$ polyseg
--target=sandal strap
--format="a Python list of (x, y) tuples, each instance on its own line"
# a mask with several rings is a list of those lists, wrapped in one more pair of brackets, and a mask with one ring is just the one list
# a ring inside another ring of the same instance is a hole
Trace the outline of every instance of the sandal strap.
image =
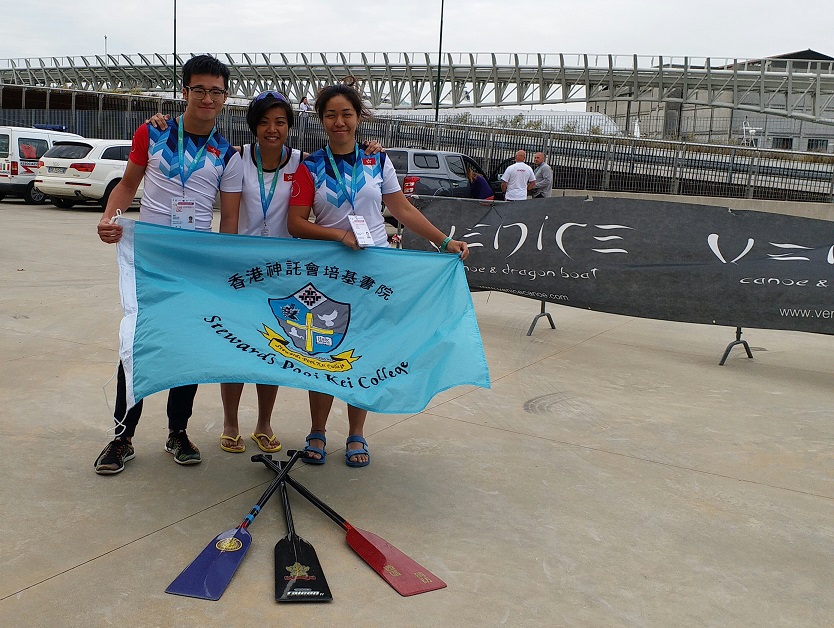
[(360, 435), (350, 435), (346, 440), (346, 444), (356, 442), (360, 442), (366, 448), (368, 444), (367, 441)]
[(309, 445), (306, 445), (303, 451), (306, 452), (310, 452), (319, 454), (322, 458), (323, 459), (325, 455), (326, 457), (326, 453), (323, 449)]
[(320, 432), (311, 432), (305, 439), (308, 444), (312, 440), (321, 440), (326, 447), (326, 438), (324, 434)]

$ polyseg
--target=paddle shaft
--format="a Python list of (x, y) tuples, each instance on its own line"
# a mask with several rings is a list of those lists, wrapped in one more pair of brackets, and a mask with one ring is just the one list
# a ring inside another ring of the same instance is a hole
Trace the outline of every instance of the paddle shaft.
[(288, 538), (293, 539), (296, 537), (289, 500), (288, 493), (286, 487), (286, 482), (282, 481), (280, 484), (280, 489), (283, 509), (284, 511), (288, 533)]
[[(286, 476), (282, 479), (288, 483), (298, 492), (346, 531), (352, 529), (352, 526), (342, 517), (326, 504), (318, 498), (305, 487), (290, 476)], [(286, 467), (286, 463), (278, 464), (274, 462), (270, 457), (262, 456), (256, 461), (261, 461), (277, 473), (281, 474)], [(252, 458), (254, 462), (257, 456)]]
[[(245, 518), (239, 527), (244, 530), (252, 523), (254, 519), (259, 513), (264, 505), (280, 486), (283, 481), (288, 478), (288, 473), (293, 464), (303, 455), (303, 451), (299, 450), (293, 453), (291, 458), (283, 467), (278, 469), (278, 474), (268, 487), (260, 499)], [(251, 458), (255, 460), (263, 454), (257, 454)], [(289, 519), (287, 523), (292, 523)]]

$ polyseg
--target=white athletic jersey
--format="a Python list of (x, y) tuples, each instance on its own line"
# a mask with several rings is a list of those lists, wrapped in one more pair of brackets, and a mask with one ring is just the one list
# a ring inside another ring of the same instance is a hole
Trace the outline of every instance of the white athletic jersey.
[[(138, 165), (145, 166), (144, 191), (140, 206), (140, 221), (167, 226), (171, 226), (172, 200), (187, 197), (196, 201), (195, 230), (211, 231), (213, 208), (218, 189), (225, 192), (240, 192), (242, 180), (240, 154), (217, 132), (203, 151), (197, 168), (188, 178), (184, 189), (181, 181), (178, 148), (177, 120), (170, 120), (165, 131), (158, 130), (148, 124), (141, 125), (135, 133), (129, 159)], [(184, 136), (184, 156), (186, 168), (190, 168), (192, 161), (206, 143), (208, 136), (193, 135), (186, 132)]]
[[(382, 212), (382, 195), (396, 192), (401, 189), (393, 165), (384, 153), (367, 156), (361, 148), (358, 154), (361, 162), (356, 169), (357, 181), (353, 185), (351, 179), (354, 169), (355, 154), (335, 155), (334, 159), (346, 190), (355, 189), (355, 213), (364, 217), (376, 246), (388, 247), (388, 239)], [(298, 169), (292, 205), (312, 206), (318, 225), (350, 231), (351, 227), (348, 217), (351, 213), (351, 205), (334, 172), (326, 151), (322, 149), (310, 155), (302, 162)]]
[[(292, 238), (287, 228), (287, 214), (293, 187), (293, 180), (301, 158), (301, 151), (292, 148), (289, 161), (278, 170), (264, 170), (264, 193), (268, 196), (274, 177), (278, 176), (274, 194), (266, 213), (267, 233), (268, 237)], [(239, 218), (238, 234), (261, 236), (263, 231), (264, 217), (257, 167), (252, 144), (243, 145), (242, 163), (243, 167), (243, 184)]]

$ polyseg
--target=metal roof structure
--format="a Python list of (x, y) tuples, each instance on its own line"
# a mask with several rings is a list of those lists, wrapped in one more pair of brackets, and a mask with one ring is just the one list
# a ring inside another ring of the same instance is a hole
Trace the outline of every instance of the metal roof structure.
[[(628, 55), (473, 53), (444, 53), (440, 59), (440, 108), (552, 105), (593, 101), (643, 101), (733, 109), (834, 125), (834, 62), (821, 57), (810, 59), (778, 57), (749, 60)], [(438, 53), (223, 53), (215, 55), (231, 67), (230, 96), (248, 98), (266, 89), (279, 89), (296, 103), (304, 96), (313, 96), (319, 88), (352, 75), (372, 108), (434, 109), (437, 91)], [(124, 55), (0, 59), (0, 83), (51, 88), (71, 88), (103, 92), (176, 92), (176, 70), (193, 54), (174, 56), (170, 54)]]

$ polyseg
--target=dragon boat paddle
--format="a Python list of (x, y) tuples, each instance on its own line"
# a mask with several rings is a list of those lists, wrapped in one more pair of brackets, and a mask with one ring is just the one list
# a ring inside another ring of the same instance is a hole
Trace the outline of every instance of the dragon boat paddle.
[(221, 597), (242, 561), (252, 541), (248, 528), (267, 501), (277, 489), (288, 473), (293, 464), (303, 455), (303, 451), (294, 451), (290, 459), (269, 486), (241, 523), (235, 528), (223, 532), (214, 538), (205, 548), (179, 575), (166, 589), (166, 593), (210, 600), (217, 600)]
[(274, 548), (275, 564), (275, 596), (277, 602), (325, 602), (333, 599), (322, 568), (314, 548), (311, 544), (296, 534), (285, 482), (281, 481), (279, 489), (287, 525), (288, 533), (286, 537), (278, 541)]
[[(395, 590), (404, 597), (427, 592), (447, 587), (443, 581), (398, 549), (377, 535), (353, 526), (292, 477), (286, 476), (285, 481), (310, 502), (346, 531), (346, 540), (349, 546)], [(277, 473), (281, 473), (286, 464), (279, 465), (272, 460), (270, 456), (258, 455), (253, 457), (253, 461), (260, 461)]]

